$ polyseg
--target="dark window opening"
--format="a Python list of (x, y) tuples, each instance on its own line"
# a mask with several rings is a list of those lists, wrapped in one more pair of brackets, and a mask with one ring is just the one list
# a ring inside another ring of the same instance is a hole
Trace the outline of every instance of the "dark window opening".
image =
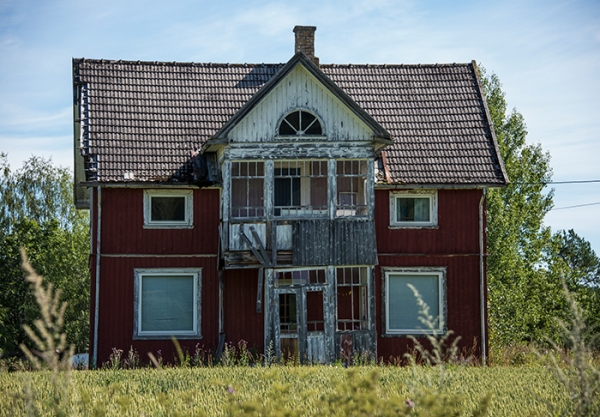
[(323, 130), (320, 122), (312, 113), (300, 110), (288, 114), (280, 123), (278, 134), (282, 136), (293, 136), (316, 135), (323, 135)]
[(184, 222), (185, 220), (185, 209), (186, 197), (182, 196), (172, 197), (165, 197), (151, 196), (151, 222), (169, 221)]

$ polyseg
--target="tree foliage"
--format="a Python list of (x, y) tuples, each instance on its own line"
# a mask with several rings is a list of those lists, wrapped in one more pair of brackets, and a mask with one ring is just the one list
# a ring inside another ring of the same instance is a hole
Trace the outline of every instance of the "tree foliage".
[(65, 330), (68, 335), (68, 343), (75, 345), (78, 351), (87, 351), (89, 332), (89, 273), (88, 269), (89, 237), (89, 213), (76, 210), (73, 202), (72, 191), (73, 181), (68, 170), (54, 166), (51, 161), (32, 156), (18, 171), (11, 171), (5, 155), (0, 153), (0, 288), (0, 354), (7, 355), (17, 353), (19, 343), (30, 343), (23, 329), (23, 324), (30, 324), (38, 315), (35, 301), (31, 295), (22, 270), (19, 249), (24, 248), (33, 267), (49, 282), (62, 291), (63, 298), (69, 303), (65, 314)]
[(561, 231), (553, 235), (549, 227), (544, 225), (544, 217), (553, 206), (553, 189), (547, 190), (552, 177), (549, 153), (544, 152), (540, 144), (527, 144), (526, 139), (527, 131), (523, 116), (514, 109), (509, 112), (500, 81), (496, 75), (486, 76), (485, 71), (480, 68), (484, 90), (501, 154), (511, 183), (506, 188), (489, 190), (487, 201), (488, 232), (487, 236), (489, 316), (490, 342), (496, 346), (524, 343), (544, 344), (549, 340), (560, 342), (561, 337), (560, 320), (565, 320), (570, 311), (563, 290), (563, 281), (567, 282), (570, 290), (576, 292), (577, 300), (586, 300), (585, 309), (592, 316), (592, 303), (598, 295), (598, 290), (589, 283), (599, 284), (598, 275), (600, 262), (588, 243), (571, 230), (567, 232)]

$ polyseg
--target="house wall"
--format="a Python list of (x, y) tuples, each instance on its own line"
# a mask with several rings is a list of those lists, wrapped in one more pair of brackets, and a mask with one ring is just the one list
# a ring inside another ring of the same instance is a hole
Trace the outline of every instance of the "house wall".
[[(133, 329), (134, 269), (141, 268), (197, 267), (202, 269), (202, 339), (180, 341), (183, 348), (192, 354), (197, 346), (213, 352), (217, 349), (219, 340), (219, 318), (218, 234), (220, 194), (216, 189), (194, 190), (194, 229), (143, 229), (143, 189), (103, 188), (101, 198), (102, 217), (101, 222), (102, 242), (100, 256), (100, 303), (98, 349), (98, 366), (107, 361), (113, 348), (122, 349), (125, 353), (132, 347), (139, 352), (143, 360), (147, 360), (147, 352), (161, 351), (164, 359), (171, 359), (176, 352), (170, 340), (132, 340)], [(477, 343), (475, 354), (481, 353), (479, 235), (479, 205), (482, 190), (438, 190), (438, 227), (430, 229), (389, 228), (389, 190), (377, 189), (375, 193), (375, 224), (378, 255), (378, 265), (375, 269), (375, 305), (378, 357), (386, 360), (400, 357), (413, 345), (409, 338), (401, 336), (385, 336), (382, 318), (384, 314), (384, 275), (382, 267), (446, 267), (447, 327), (462, 337), (461, 346), (467, 349)], [(262, 311), (257, 313), (258, 269), (223, 270), (223, 330), (227, 341), (236, 344), (243, 339), (260, 354), (264, 351), (264, 293)], [(92, 191), (92, 254), (90, 258), (92, 315), (91, 320), (91, 346), (93, 346), (96, 269), (97, 192)]]
[[(220, 193), (218, 189), (194, 190), (194, 227), (190, 229), (143, 229), (143, 189), (131, 188), (102, 188), (101, 195), (100, 291), (99, 295), (98, 366), (107, 361), (113, 348), (121, 349), (126, 353), (132, 346), (140, 355), (142, 361), (148, 361), (147, 352), (155, 354), (160, 349), (165, 360), (172, 360), (175, 353), (174, 344), (169, 340), (132, 340), (134, 320), (134, 269), (139, 268), (201, 268), (201, 329), (202, 339), (180, 340), (181, 347), (192, 354), (197, 346), (215, 352), (219, 339), (219, 284), (217, 268), (218, 236)], [(91, 282), (91, 325), (90, 352), (94, 344), (94, 330), (96, 289), (98, 206), (97, 189), (92, 191), (92, 254), (90, 258)]]
[(258, 269), (239, 269), (235, 270), (225, 270), (223, 274), (224, 289), (223, 293), (224, 313), (224, 331), (226, 338), (226, 342), (236, 344), (242, 340), (246, 341), (249, 349), (260, 354), (264, 353), (264, 314), (265, 308), (264, 291), (261, 287), (262, 304), (261, 312), (257, 312), (258, 276)]
[(479, 239), (479, 205), (483, 190), (438, 190), (438, 226), (434, 228), (390, 228), (389, 223), (389, 190), (376, 190), (376, 232), (378, 255), (378, 265), (375, 278), (377, 329), (378, 338), (377, 345), (378, 356), (386, 360), (393, 358), (400, 358), (414, 345), (407, 336), (385, 336), (384, 324), (382, 319), (385, 315), (384, 294), (384, 273), (381, 268), (392, 267), (446, 267), (446, 286), (447, 328), (461, 336), (460, 346), (467, 350), (476, 345), (474, 353), (481, 355), (480, 268)]

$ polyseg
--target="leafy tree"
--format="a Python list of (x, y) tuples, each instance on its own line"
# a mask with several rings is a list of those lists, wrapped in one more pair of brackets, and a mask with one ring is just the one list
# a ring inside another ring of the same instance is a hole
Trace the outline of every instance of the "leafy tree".
[[(566, 231), (559, 231), (553, 236), (551, 249), (549, 253), (549, 271), (555, 278), (565, 282), (567, 288), (583, 311), (585, 323), (592, 332), (600, 328), (600, 260), (587, 240), (577, 235), (573, 229)], [(596, 348), (600, 348), (600, 340), (596, 340), (591, 344)]]
[(12, 173), (5, 154), (0, 154), (0, 289), (0, 353), (9, 354), (17, 353), (19, 343), (30, 343), (22, 327), (37, 317), (37, 309), (22, 270), (19, 248), (24, 247), (34, 268), (58, 289), (62, 290), (62, 298), (68, 302), (65, 318), (65, 330), (68, 335), (68, 344), (74, 344), (78, 352), (87, 350), (89, 334), (89, 273), (88, 269), (89, 235), (89, 214), (75, 209), (72, 194), (73, 181), (67, 169), (55, 167), (51, 161), (32, 156), (19, 170)]
[(487, 237), (489, 314), (490, 339), (492, 346), (498, 346), (532, 342), (543, 345), (548, 342), (563, 343), (559, 320), (565, 322), (571, 311), (563, 290), (564, 282), (586, 313), (589, 324), (598, 324), (600, 320), (600, 261), (589, 244), (572, 230), (560, 231), (553, 235), (543, 222), (545, 216), (553, 205), (553, 190), (544, 191), (551, 180), (550, 155), (542, 150), (540, 144), (526, 144), (527, 132), (523, 116), (515, 110), (508, 112), (504, 93), (497, 75), (486, 76), (485, 71), (481, 69), (483, 86), (500, 150), (511, 184), (501, 189), (491, 189), (488, 194), (487, 205), (488, 233)]
[(527, 131), (523, 116), (515, 110), (508, 112), (504, 93), (501, 88), (501, 83), (496, 75), (486, 76), (483, 70), (482, 81), (500, 151), (511, 183), (506, 188), (489, 190), (487, 201), (488, 218), (488, 242), (489, 323), (491, 344), (505, 345), (517, 342), (540, 341), (550, 334), (557, 334), (558, 329), (553, 319), (564, 306), (560, 284), (547, 279), (547, 272), (543, 267), (547, 250), (551, 242), (551, 230), (543, 224), (544, 215), (553, 207), (553, 189), (545, 193), (544, 188), (551, 180), (550, 155), (544, 152), (539, 144), (533, 145), (526, 143)]

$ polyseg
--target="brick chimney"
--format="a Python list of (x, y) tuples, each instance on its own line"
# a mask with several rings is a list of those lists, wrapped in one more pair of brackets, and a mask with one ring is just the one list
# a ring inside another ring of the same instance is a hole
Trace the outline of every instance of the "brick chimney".
[(318, 66), (319, 64), (319, 58), (315, 57), (314, 39), (314, 35), (316, 30), (316, 26), (295, 26), (293, 30), (295, 34), (295, 53), (301, 52), (305, 54), (310, 60)]

